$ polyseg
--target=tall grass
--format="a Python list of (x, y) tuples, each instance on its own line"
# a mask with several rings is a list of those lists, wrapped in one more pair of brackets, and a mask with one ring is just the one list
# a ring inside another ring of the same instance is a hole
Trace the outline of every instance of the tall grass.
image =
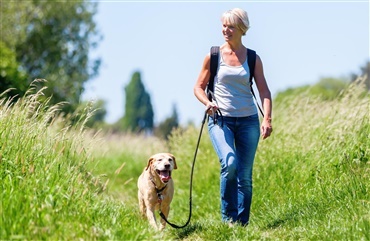
[(318, 98), (312, 98), (308, 96), (298, 96), (280, 103), (276, 106), (275, 117), (275, 129), (273, 138), (260, 144), (255, 173), (255, 209), (254, 216), (259, 226), (273, 231), (274, 234), (290, 239), (320, 239), (343, 240), (369, 240), (370, 226), (369, 164), (370, 154), (370, 109), (369, 94), (360, 80), (343, 91), (335, 101), (322, 101)]
[(190, 172), (199, 133), (200, 126), (174, 131), (167, 144), (153, 137), (127, 135), (119, 136), (107, 133), (90, 134), (83, 126), (83, 122), (76, 126), (70, 126), (67, 119), (58, 116), (58, 106), (49, 106), (47, 101), (39, 101), (42, 91), (30, 94), (25, 98), (14, 104), (5, 99), (0, 102), (0, 159), (2, 188), (1, 219), (1, 239), (116, 240), (324, 240), (370, 240), (369, 162), (370, 154), (370, 96), (362, 84), (358, 83), (348, 87), (333, 101), (324, 101), (307, 93), (285, 96), (274, 104), (273, 135), (260, 143), (256, 156), (254, 172), (254, 192), (250, 225), (246, 228), (238, 226), (231, 228), (221, 223), (219, 195), (219, 164), (210, 142), (207, 131), (204, 127), (195, 165), (193, 182), (191, 223), (185, 229), (174, 229), (168, 226), (164, 232), (155, 232), (138, 213), (136, 181), (151, 154), (158, 152), (172, 152), (176, 157), (178, 169), (172, 172), (176, 190), (168, 220), (179, 225), (184, 224), (189, 214), (189, 190)]
[(24, 239), (64, 239), (69, 240), (81, 238), (85, 239), (112, 238), (111, 228), (115, 223), (118, 215), (125, 212), (125, 204), (117, 202), (111, 202), (103, 196), (99, 195), (105, 188), (99, 177), (92, 175), (87, 168), (87, 164), (94, 161), (87, 147), (83, 145), (86, 141), (83, 123), (73, 126), (68, 125), (68, 120), (58, 115), (60, 105), (48, 106), (48, 99), (40, 101), (43, 97), (43, 89), (37, 92), (33, 87), (28, 93), (26, 97), (13, 104), (10, 100), (2, 99), (0, 103), (0, 142), (1, 202), (1, 240)]

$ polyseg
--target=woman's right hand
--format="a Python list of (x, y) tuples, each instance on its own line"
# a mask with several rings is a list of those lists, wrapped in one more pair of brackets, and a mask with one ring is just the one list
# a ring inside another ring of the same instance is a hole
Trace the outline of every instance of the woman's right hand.
[(206, 110), (208, 115), (212, 115), (217, 111), (218, 107), (216, 104), (217, 103), (211, 102), (207, 102), (206, 106)]

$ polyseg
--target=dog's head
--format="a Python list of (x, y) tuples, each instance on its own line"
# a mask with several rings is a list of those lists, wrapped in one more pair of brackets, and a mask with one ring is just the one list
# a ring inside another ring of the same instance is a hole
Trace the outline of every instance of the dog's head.
[(158, 175), (159, 177), (163, 183), (167, 183), (171, 178), (172, 170), (177, 169), (176, 161), (174, 156), (170, 153), (157, 153), (149, 158), (146, 170), (151, 167), (151, 168), (153, 175)]

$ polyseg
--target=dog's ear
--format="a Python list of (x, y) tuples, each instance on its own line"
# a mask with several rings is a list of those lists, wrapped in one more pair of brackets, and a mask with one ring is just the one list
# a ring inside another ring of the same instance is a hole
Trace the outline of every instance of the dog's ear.
[(176, 159), (175, 156), (170, 153), (167, 154), (173, 159), (174, 165), (174, 169), (177, 169)]
[(145, 169), (146, 170), (148, 170), (152, 163), (152, 161), (155, 159), (152, 157), (150, 157), (148, 161), (147, 166)]

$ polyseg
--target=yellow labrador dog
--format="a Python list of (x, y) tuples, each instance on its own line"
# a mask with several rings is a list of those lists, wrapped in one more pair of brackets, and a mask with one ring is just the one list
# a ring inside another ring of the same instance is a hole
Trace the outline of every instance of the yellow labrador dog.
[(157, 153), (149, 158), (146, 168), (143, 171), (138, 180), (138, 196), (140, 212), (143, 217), (148, 219), (149, 223), (156, 229), (161, 230), (165, 228), (166, 222), (161, 218), (159, 228), (156, 222), (155, 211), (160, 209), (167, 219), (170, 209), (170, 204), (172, 200), (174, 192), (174, 184), (171, 178), (172, 170), (177, 169), (175, 158), (171, 153)]

